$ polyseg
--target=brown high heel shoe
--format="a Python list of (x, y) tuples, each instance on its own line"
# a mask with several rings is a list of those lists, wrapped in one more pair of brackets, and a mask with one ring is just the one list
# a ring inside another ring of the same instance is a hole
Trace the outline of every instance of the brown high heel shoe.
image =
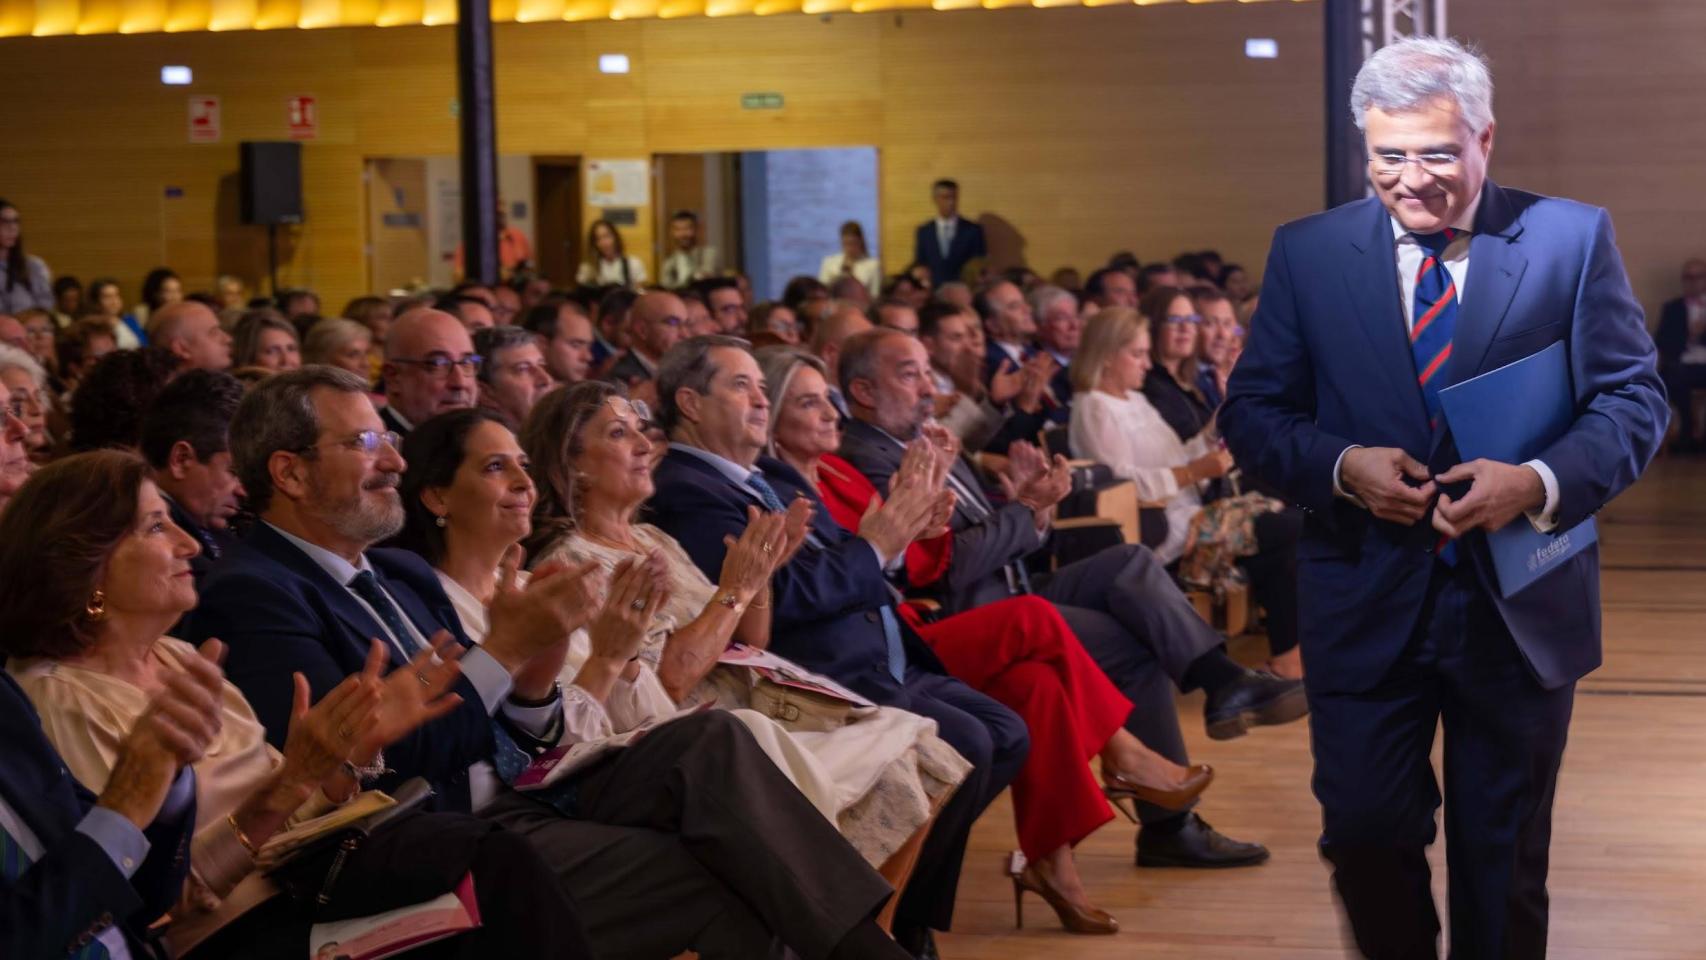
[(1103, 795), (1133, 823), (1139, 822), (1135, 802), (1145, 802), (1170, 810), (1184, 810), (1207, 789), (1214, 777), (1214, 769), (1206, 764), (1195, 764), (1188, 768), (1187, 776), (1176, 788), (1164, 789), (1146, 786), (1112, 768), (1103, 767)]
[(1119, 923), (1113, 916), (1094, 906), (1081, 907), (1069, 901), (1058, 889), (1051, 885), (1035, 866), (1026, 862), (1022, 853), (1015, 851), (1009, 857), (1007, 872), (1014, 885), (1016, 929), (1023, 929), (1023, 897), (1026, 891), (1040, 896), (1053, 909), (1066, 931), (1073, 934), (1104, 935), (1118, 933)]

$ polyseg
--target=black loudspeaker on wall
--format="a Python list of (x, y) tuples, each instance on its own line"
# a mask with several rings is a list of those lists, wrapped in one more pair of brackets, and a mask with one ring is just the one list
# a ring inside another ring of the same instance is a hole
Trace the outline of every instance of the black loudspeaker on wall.
[(243, 223), (258, 225), (295, 224), (303, 221), (301, 186), (301, 143), (286, 141), (282, 142), (241, 142), (240, 147), (240, 214)]

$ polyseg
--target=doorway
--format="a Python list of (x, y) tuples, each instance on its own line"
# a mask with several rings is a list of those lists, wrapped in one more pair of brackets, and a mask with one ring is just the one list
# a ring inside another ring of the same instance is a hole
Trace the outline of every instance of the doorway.
[(580, 166), (579, 157), (533, 157), (533, 182), (536, 211), (535, 228), (536, 233), (535, 256), (538, 274), (564, 286), (574, 278), (581, 258), (582, 216)]

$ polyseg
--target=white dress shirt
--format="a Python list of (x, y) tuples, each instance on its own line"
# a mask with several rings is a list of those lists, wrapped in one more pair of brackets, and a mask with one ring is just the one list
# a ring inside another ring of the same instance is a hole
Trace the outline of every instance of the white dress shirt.
[(949, 254), (951, 246), (957, 227), (957, 217), (945, 219), (938, 217), (935, 221), (938, 241), (941, 254), (944, 258)]
[(1141, 391), (1129, 391), (1121, 398), (1097, 389), (1074, 394), (1068, 435), (1073, 456), (1104, 463), (1116, 476), (1133, 481), (1143, 502), (1164, 502), (1168, 526), (1167, 539), (1153, 551), (1163, 563), (1171, 563), (1183, 556), (1192, 520), (1202, 507), (1201, 492), (1196, 484), (1180, 484), (1173, 471), (1210, 451), (1202, 433), (1182, 442)]
[[(1398, 282), (1406, 331), (1413, 329), (1416, 278), (1427, 253), (1413, 235), (1395, 218), (1390, 218), (1394, 236)], [(1452, 225), (1463, 233), (1446, 246), (1441, 259), (1450, 276), (1461, 313), (1469, 266), (1471, 230), (1480, 201), (1479, 195)], [(1542, 481), (1546, 499), (1539, 510), (1527, 512), (1527, 517), (1538, 532), (1549, 533), (1556, 528), (1560, 493), (1556, 476), (1547, 464), (1537, 458), (1522, 464), (1533, 469)], [(1340, 471), (1345, 453), (1362, 445), (1353, 444), (1340, 454), (1333, 471), (1335, 494), (1361, 504), (1340, 484)]]
[(881, 274), (879, 260), (868, 256), (853, 262), (849, 268), (845, 253), (837, 252), (824, 257), (820, 264), (818, 280), (826, 285), (833, 285), (843, 274), (849, 274), (859, 281), (874, 298), (881, 293)]

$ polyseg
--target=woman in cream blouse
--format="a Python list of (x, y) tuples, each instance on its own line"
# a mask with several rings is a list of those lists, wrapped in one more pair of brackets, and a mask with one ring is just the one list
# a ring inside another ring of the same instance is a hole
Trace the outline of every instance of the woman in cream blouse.
[(874, 299), (881, 291), (881, 275), (879, 262), (870, 255), (861, 225), (857, 221), (848, 220), (840, 228), (841, 251), (824, 257), (820, 265), (819, 281), (830, 287), (843, 276), (850, 276), (859, 281)]
[[(105, 786), (125, 738), (166, 680), (204, 657), (217, 662), (223, 648), (214, 640), (199, 651), (162, 633), (197, 603), (188, 561), (200, 550), (195, 539), (175, 525), (141, 458), (113, 450), (62, 459), (35, 474), (0, 518), (0, 541), (15, 549), (4, 562), (0, 607), (8, 668), (38, 710), (44, 731), (76, 779), (97, 793)], [(171, 955), (201, 957), (307, 955), (308, 915), (279, 899), (280, 889), (257, 868), (257, 854), (269, 838), (353, 800), (361, 790), (361, 777), (384, 765), (380, 749), (457, 704), (444, 694), (461, 670), (440, 636), (441, 659), (426, 656), (383, 677), (384, 652), (376, 640), (365, 671), (347, 678), (311, 708), (307, 680), (297, 674), (295, 707), (282, 753), (274, 748), (241, 691), (227, 681), (219, 684), (221, 729), (194, 766), (196, 828), (190, 848), (190, 875), (163, 939)], [(468, 934), (465, 949), (541, 955), (570, 946), (525, 915), (541, 905), (514, 901), (514, 879), (546, 884), (546, 906), (572, 911), (549, 869), (520, 838), (494, 832), (480, 820), (453, 814), (409, 814), (373, 836), (347, 859), (324, 910), (342, 916), (370, 914), (409, 905), (448, 891), (471, 871), (490, 931)], [(492, 842), (490, 861), (475, 852)]]

